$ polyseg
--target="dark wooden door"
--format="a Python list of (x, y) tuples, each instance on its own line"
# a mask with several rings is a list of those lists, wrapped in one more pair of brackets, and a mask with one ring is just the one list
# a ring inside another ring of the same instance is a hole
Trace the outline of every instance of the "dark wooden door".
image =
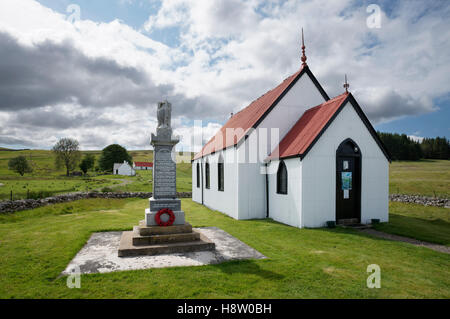
[(336, 220), (338, 221), (344, 219), (356, 219), (360, 223), (360, 157), (342, 155), (337, 157), (336, 194)]

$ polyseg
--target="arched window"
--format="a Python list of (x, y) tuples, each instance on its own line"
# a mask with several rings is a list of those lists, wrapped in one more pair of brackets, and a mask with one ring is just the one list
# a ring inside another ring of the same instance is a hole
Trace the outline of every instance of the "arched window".
[(218, 167), (218, 190), (220, 191), (224, 191), (224, 165), (222, 155), (219, 156)]
[(277, 193), (280, 194), (287, 194), (288, 192), (288, 175), (286, 166), (284, 162), (285, 161), (281, 161), (277, 172)]
[(197, 188), (201, 187), (200, 186), (200, 165), (201, 164), (197, 163), (196, 168), (196, 180)]
[(206, 189), (210, 189), (210, 166), (208, 161), (206, 161), (205, 166), (205, 180), (206, 178), (205, 185)]

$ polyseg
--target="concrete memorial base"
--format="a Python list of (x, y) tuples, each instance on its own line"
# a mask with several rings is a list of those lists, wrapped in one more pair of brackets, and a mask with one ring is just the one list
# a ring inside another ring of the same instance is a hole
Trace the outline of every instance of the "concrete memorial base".
[(141, 221), (139, 225), (134, 227), (133, 231), (129, 231), (123, 232), (120, 240), (118, 252), (119, 257), (166, 254), (177, 253), (202, 251), (215, 249), (215, 244), (205, 236), (194, 230), (190, 224), (184, 222), (184, 212), (183, 215), (183, 224), (164, 227), (158, 226), (147, 226), (147, 221)]
[[(221, 229), (214, 227), (207, 227), (203, 228), (194, 228), (193, 230), (209, 238), (215, 245), (215, 250), (211, 250), (194, 252), (186, 252), (148, 256), (118, 257), (117, 252), (123, 232), (109, 232), (93, 233), (86, 244), (77, 254), (67, 266), (61, 275), (68, 275), (72, 274), (74, 270), (79, 270), (81, 274), (102, 273), (106, 273), (118, 271), (151, 269), (152, 268), (178, 267), (183, 266), (199, 266), (220, 263), (233, 260), (262, 259), (266, 257), (257, 251)], [(177, 229), (182, 232), (182, 227)]]
[[(152, 212), (148, 207), (145, 211), (145, 224), (148, 226), (158, 226), (155, 220), (155, 216), (157, 213), (157, 211)], [(174, 225), (184, 225), (185, 223), (185, 215), (184, 211), (173, 211), (175, 218)], [(161, 218), (162, 221), (165, 222), (168, 220), (168, 216), (164, 215)]]

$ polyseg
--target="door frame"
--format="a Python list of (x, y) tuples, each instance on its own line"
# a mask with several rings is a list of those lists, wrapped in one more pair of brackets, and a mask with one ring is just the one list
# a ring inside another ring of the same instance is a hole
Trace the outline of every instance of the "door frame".
[[(357, 178), (351, 183), (358, 185), (356, 193), (356, 199), (357, 218), (359, 223), (361, 223), (361, 200), (362, 178), (362, 154), (361, 149), (357, 143), (353, 140), (350, 137), (341, 142), (336, 150), (335, 163), (336, 180), (335, 185), (335, 218), (336, 224), (338, 221), (338, 197), (337, 190), (339, 174), (338, 173), (338, 165), (340, 157), (351, 157), (355, 158), (355, 167), (357, 167), (357, 171), (355, 173)], [(349, 153), (345, 153), (339, 152), (342, 146), (348, 142), (352, 143), (358, 150), (358, 152)]]

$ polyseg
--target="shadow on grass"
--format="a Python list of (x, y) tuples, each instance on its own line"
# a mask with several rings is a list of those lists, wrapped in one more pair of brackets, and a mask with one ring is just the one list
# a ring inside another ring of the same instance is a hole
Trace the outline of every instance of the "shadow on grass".
[(263, 269), (253, 260), (241, 260), (239, 261), (233, 261), (217, 264), (212, 265), (213, 267), (218, 269), (228, 275), (238, 274), (255, 275), (267, 280), (282, 280), (285, 276), (275, 272), (269, 270)]

